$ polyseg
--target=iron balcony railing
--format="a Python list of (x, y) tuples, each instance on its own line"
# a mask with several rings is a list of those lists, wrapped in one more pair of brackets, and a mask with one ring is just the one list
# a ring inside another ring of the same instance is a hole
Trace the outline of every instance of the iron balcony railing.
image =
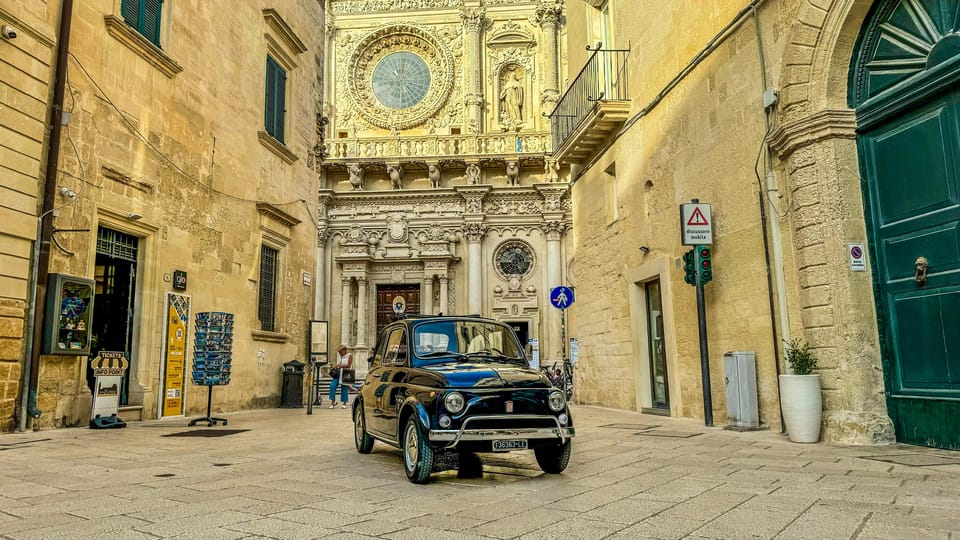
[(603, 49), (599, 42), (595, 48), (587, 47), (593, 53), (581, 71), (562, 97), (550, 115), (552, 133), (553, 151), (558, 150), (568, 138), (596, 107), (598, 102), (607, 101), (630, 101), (626, 64), (630, 49)]

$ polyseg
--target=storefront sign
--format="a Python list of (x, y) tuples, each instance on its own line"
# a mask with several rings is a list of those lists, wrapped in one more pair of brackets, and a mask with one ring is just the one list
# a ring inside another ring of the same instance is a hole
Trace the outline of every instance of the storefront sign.
[(163, 388), (161, 411), (162, 417), (183, 415), (183, 397), (185, 377), (187, 333), (190, 314), (190, 300), (188, 296), (175, 293), (167, 293), (166, 325), (164, 355)]

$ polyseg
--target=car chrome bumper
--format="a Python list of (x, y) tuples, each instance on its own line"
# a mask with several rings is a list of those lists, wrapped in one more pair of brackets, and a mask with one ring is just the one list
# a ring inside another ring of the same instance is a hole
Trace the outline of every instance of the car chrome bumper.
[[(561, 426), (555, 417), (534, 416), (524, 417), (513, 415), (506, 415), (504, 416), (490, 416), (474, 417), (467, 419), (459, 430), (432, 430), (428, 433), (428, 437), (431, 442), (450, 442), (444, 447), (449, 448), (455, 447), (460, 441), (485, 441), (519, 439), (558, 439), (562, 444), (575, 435), (575, 429), (571, 426)], [(468, 429), (471, 420), (510, 419), (515, 420), (520, 418), (537, 419), (551, 418), (557, 423), (556, 427), (524, 428), (486, 429)]]

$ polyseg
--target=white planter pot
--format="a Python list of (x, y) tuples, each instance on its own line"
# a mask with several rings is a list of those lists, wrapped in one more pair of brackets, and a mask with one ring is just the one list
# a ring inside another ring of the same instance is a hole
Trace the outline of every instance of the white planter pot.
[(819, 375), (785, 375), (779, 375), (781, 408), (789, 440), (801, 443), (815, 443), (819, 440), (820, 434), (822, 411), (821, 384)]

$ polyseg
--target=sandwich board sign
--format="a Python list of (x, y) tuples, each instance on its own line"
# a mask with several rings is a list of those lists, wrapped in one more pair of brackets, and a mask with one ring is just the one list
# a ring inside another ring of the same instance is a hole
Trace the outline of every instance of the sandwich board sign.
[(682, 244), (687, 246), (706, 245), (713, 245), (713, 223), (710, 204), (704, 203), (687, 203), (681, 205), (680, 213), (681, 219), (681, 228)]

